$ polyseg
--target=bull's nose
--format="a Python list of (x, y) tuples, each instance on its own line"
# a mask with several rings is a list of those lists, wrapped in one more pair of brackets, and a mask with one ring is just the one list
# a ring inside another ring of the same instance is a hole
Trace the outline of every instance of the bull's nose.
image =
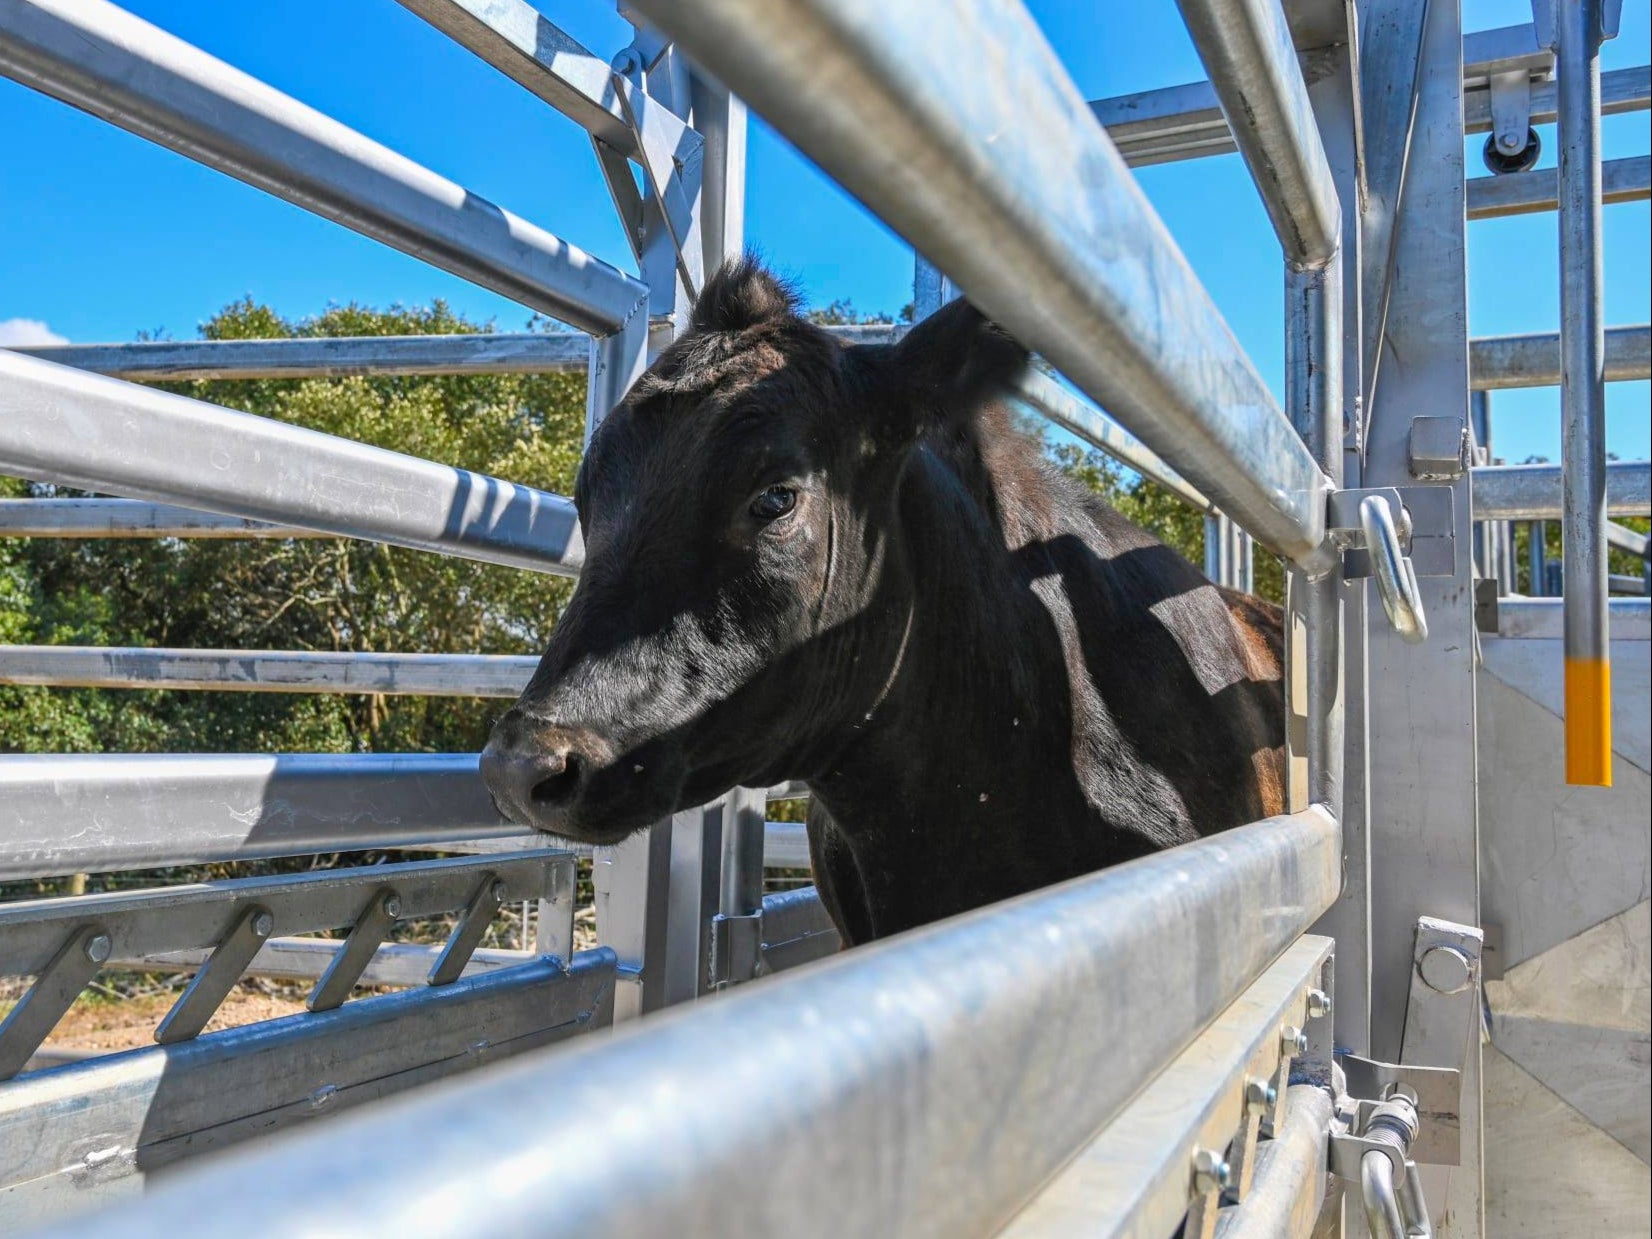
[(577, 800), (585, 780), (597, 760), (596, 745), (591, 738), (571, 729), (545, 728), (504, 741), (497, 731), (480, 756), (480, 772), (499, 809), (514, 820), (542, 829), (552, 829), (563, 812)]

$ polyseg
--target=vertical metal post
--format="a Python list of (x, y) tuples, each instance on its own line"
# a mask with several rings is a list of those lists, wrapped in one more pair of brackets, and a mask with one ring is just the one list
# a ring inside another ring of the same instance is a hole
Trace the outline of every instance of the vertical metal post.
[[(1347, 45), (1327, 55), (1308, 92), (1342, 209), (1340, 250), (1330, 269), (1316, 281), (1306, 273), (1288, 274), (1287, 373), (1289, 404), (1312, 450), (1330, 477), (1349, 487), (1360, 485), (1361, 388), (1364, 371), (1362, 352), (1362, 155), (1356, 118), (1359, 85), (1353, 49)], [(1310, 675), (1324, 695), (1319, 733), (1310, 733), (1308, 787), (1311, 795), (1327, 797), (1337, 814), (1342, 832), (1343, 882), (1337, 901), (1312, 931), (1334, 937), (1335, 1040), (1338, 1045), (1359, 1054), (1370, 1052), (1370, 872), (1365, 735), (1366, 673), (1364, 581), (1346, 582), (1338, 571), (1333, 586), (1305, 582), (1305, 619), (1311, 637), (1322, 623), (1337, 646), (1310, 643)], [(1314, 760), (1315, 740), (1327, 746), (1324, 755)], [(1315, 367), (1333, 371), (1340, 359), (1340, 375), (1315, 373)]]
[[(1406, 644), (1374, 607), (1368, 617), (1371, 906), (1371, 1054), (1386, 1061), (1402, 1062), (1418, 920), (1423, 915), (1470, 926), (1480, 924), (1475, 649), (1468, 478), (1450, 483), (1456, 558), (1453, 576), (1423, 577), (1419, 584), (1431, 634), (1423, 645)], [(1415, 71), (1414, 117), (1402, 100), (1364, 115), (1367, 149), (1381, 165), (1407, 168), (1393, 224), (1393, 262), (1384, 270), (1366, 259), (1369, 278), (1389, 280), (1385, 297), (1365, 288), (1367, 306), (1387, 300), (1386, 318), (1376, 336), (1383, 360), (1375, 375), (1363, 486), (1415, 486), (1408, 456), (1413, 417), (1421, 411), (1467, 418), (1469, 411), (1465, 176), (1462, 98), (1462, 28), (1458, 3), (1432, 2), (1409, 36), (1422, 41)], [(1465, 1043), (1431, 1064), (1462, 1069), (1461, 1164), (1449, 1172), (1424, 1169), (1425, 1186), (1440, 1239), (1483, 1234), (1480, 1041), (1465, 1034)], [(1387, 60), (1390, 77), (1364, 83), (1372, 95), (1406, 88), (1409, 58), (1397, 46)], [(1373, 21), (1408, 8), (1408, 0), (1383, 0), (1369, 16)]]
[(914, 321), (921, 321), (961, 294), (956, 285), (925, 257), (914, 252)]
[(1612, 782), (1611, 698), (1607, 614), (1608, 567), (1605, 538), (1604, 329), (1602, 299), (1600, 116), (1599, 52), (1602, 36), (1602, 0), (1551, 0), (1555, 20), (1561, 303), (1561, 375), (1563, 487), (1562, 538), (1564, 606), (1565, 764), (1568, 785), (1610, 786)]
[(1233, 588), (1246, 593), (1254, 593), (1254, 541), (1248, 533), (1234, 525), (1234, 571)]
[[(1490, 448), (1490, 422), (1489, 391), (1475, 390), (1470, 392), (1470, 423), (1474, 456), (1472, 463), (1481, 464), (1489, 462)], [(1497, 522), (1475, 520), (1473, 527), (1473, 552), (1478, 575), (1484, 580), (1497, 577)]]
[(1213, 514), (1207, 514), (1204, 519), (1204, 573), (1213, 583), (1222, 584), (1224, 573), (1223, 563), (1225, 550), (1221, 516)]
[(1531, 521), (1528, 526), (1528, 567), (1530, 579), (1529, 594), (1533, 597), (1547, 596), (1549, 575), (1546, 544), (1547, 524), (1543, 521)]

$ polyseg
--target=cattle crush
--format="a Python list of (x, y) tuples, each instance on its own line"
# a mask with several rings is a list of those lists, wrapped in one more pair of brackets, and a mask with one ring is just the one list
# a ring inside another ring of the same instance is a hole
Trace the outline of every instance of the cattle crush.
[[(392, 847), (459, 857), (0, 904), (0, 975), (34, 979), (0, 1029), (0, 1232), (91, 1236), (225, 1234), (973, 1236), (1610, 1234), (1646, 1222), (1647, 578), (1608, 574), (1609, 547), (1647, 554), (1645, 537), (1609, 519), (1652, 512), (1647, 462), (1608, 463), (1603, 382), (1649, 378), (1649, 328), (1603, 324), (1602, 205), (1648, 197), (1647, 159), (1601, 160), (1601, 116), (1649, 108), (1648, 68), (1599, 71), (1620, 7), (1609, 0), (1533, 0), (1531, 23), (1465, 33), (1455, 0), (1178, 0), (1210, 81), (1087, 102), (1019, 0), (632, 0), (635, 42), (610, 60), (587, 51), (523, 0), (400, 0), (404, 6), (589, 132), (636, 256), (629, 275), (103, 0), (0, 0), (0, 73), (587, 333), (68, 345), (0, 351), (0, 473), (118, 497), (0, 500), (0, 537), (349, 537), (572, 577), (582, 550), (570, 499), (142, 386), (144, 380), (585, 371), (593, 426), (676, 331), (707, 274), (741, 248), (747, 104), (913, 245), (919, 318), (961, 291), (1070, 382), (1029, 374), (1020, 401), (1206, 513), (1206, 573), (1244, 589), (1254, 541), (1288, 563), (1289, 813), (843, 954), (812, 888), (764, 897), (763, 868), (806, 864), (795, 828), (765, 821), (765, 802), (799, 788), (743, 789), (594, 854), (598, 947), (573, 950), (575, 852), (502, 820), (481, 788), (474, 755), (0, 755), (0, 879), (20, 879)], [(2, 646), (0, 684), (515, 696), (531, 658)], [(1278, 233), (1286, 291), (1285, 401), (1275, 400), (1134, 180), (1131, 167), (1238, 151)], [(1473, 221), (1547, 209), (1560, 221), (1558, 335), (1470, 339), (1465, 232)], [(100, 970), (172, 968), (195, 973), (148, 1048), (60, 1064), (36, 1051)], [(1564, 463), (1505, 467), (1492, 451), (1491, 391), (1558, 385)], [(201, 1030), (247, 972), (314, 979), (308, 1013), (220, 1032)], [(1517, 596), (1514, 527), (1562, 524), (1562, 572), (1531, 537), (1531, 590)], [(532, 907), (532, 950), (478, 949), (501, 908)], [(398, 920), (456, 914), (441, 948), (386, 943)], [(1536, 168), (1536, 126), (1553, 125), (1558, 168)], [(1484, 135), (1489, 176), (1468, 174), (1465, 135)]]

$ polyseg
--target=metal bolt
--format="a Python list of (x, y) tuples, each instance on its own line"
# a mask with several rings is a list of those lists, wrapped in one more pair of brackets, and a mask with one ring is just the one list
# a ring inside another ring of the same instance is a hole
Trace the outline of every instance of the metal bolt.
[(1277, 1089), (1272, 1082), (1259, 1078), (1253, 1078), (1247, 1081), (1245, 1091), (1245, 1104), (1248, 1109), (1271, 1109), (1277, 1101)]
[(1454, 947), (1443, 945), (1436, 945), (1424, 952), (1417, 964), (1419, 975), (1430, 988), (1443, 994), (1455, 994), (1467, 988), (1473, 976), (1473, 964), (1466, 954)]
[(621, 76), (628, 77), (638, 72), (641, 68), (641, 58), (635, 50), (625, 49), (615, 55), (611, 63), (612, 71)]
[(112, 950), (112, 944), (111, 939), (107, 934), (99, 933), (88, 939), (84, 945), (84, 952), (88, 960), (94, 963), (101, 964), (109, 960)]
[(491, 897), (495, 903), (503, 904), (506, 900), (507, 890), (504, 881), (496, 881), (492, 884), (491, 891)]
[(1227, 1187), (1231, 1180), (1231, 1169), (1223, 1157), (1214, 1150), (1201, 1148), (1194, 1151), (1192, 1162), (1194, 1193), (1201, 1196), (1221, 1191)]
[(381, 905), (383, 913), (388, 917), (395, 918), (400, 916), (402, 904), (399, 896), (393, 893), (384, 895)]
[(1333, 1006), (1332, 999), (1327, 993), (1318, 989), (1313, 989), (1308, 992), (1306, 1003), (1307, 1014), (1311, 1018), (1321, 1018), (1332, 1013)]
[(1284, 1024), (1280, 1031), (1282, 1052), (1286, 1055), (1301, 1054), (1307, 1050), (1307, 1036), (1302, 1030), (1291, 1024)]
[(274, 923), (272, 914), (267, 911), (259, 911), (251, 923), (251, 931), (257, 938), (268, 938), (273, 931)]

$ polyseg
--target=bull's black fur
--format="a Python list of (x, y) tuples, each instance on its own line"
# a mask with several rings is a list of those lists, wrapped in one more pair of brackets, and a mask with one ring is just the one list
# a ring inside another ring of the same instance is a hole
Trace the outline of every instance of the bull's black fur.
[[(688, 333), (664, 353), (595, 434), (576, 489), (588, 554), (579, 586), (529, 687), (496, 728), (482, 765), (501, 808), (531, 824), (602, 844), (737, 785), (806, 779), (814, 795), (808, 830), (817, 884), (847, 942), (864, 941), (1280, 811), (1284, 715), (1278, 610), (1214, 587), (1179, 556), (1053, 467), (998, 398), (1027, 361), (1026, 352), (964, 302), (939, 311), (892, 347), (845, 346), (798, 316), (789, 290), (749, 259), (709, 280)], [(752, 498), (776, 483), (796, 489), (796, 509), (772, 522), (752, 515)]]

